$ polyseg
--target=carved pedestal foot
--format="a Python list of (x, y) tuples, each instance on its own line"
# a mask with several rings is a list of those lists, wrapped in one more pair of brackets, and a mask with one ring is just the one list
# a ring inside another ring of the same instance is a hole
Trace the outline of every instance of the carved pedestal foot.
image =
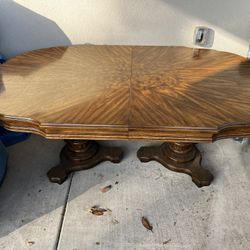
[(207, 170), (201, 167), (201, 155), (197, 148), (196, 148), (194, 144), (186, 143), (164, 143), (158, 147), (142, 147), (138, 150), (137, 155), (141, 162), (147, 162), (153, 160), (160, 162), (164, 166), (169, 169), (173, 171), (189, 174), (192, 178), (192, 181), (199, 187), (206, 186), (210, 185), (213, 179), (213, 175)]
[(99, 163), (103, 161), (110, 161), (114, 163), (120, 163), (123, 154), (121, 149), (116, 147), (108, 147), (100, 146), (97, 142), (93, 141), (70, 140), (66, 140), (66, 144), (62, 150), (60, 155), (61, 163), (57, 166), (52, 168), (47, 174), (48, 177), (51, 182), (61, 184), (66, 180), (68, 175), (72, 172), (81, 170), (85, 170), (91, 168), (95, 166)]

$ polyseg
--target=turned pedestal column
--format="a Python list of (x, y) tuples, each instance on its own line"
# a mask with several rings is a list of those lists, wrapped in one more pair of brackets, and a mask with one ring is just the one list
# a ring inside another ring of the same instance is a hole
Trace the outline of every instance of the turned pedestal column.
[(68, 175), (72, 172), (76, 171), (89, 169), (95, 166), (99, 163), (103, 161), (110, 161), (114, 163), (120, 163), (123, 154), (121, 149), (116, 147), (112, 147), (100, 146), (97, 142), (93, 141), (81, 140), (65, 140), (66, 144), (62, 150), (60, 155), (61, 163), (57, 166), (52, 168), (47, 174), (50, 181), (55, 183), (62, 184), (66, 180)]
[(210, 185), (213, 178), (212, 174), (207, 170), (201, 167), (201, 154), (195, 146), (195, 144), (189, 143), (164, 143), (160, 146), (151, 147), (142, 147), (138, 150), (137, 155), (141, 162), (147, 162), (153, 160), (157, 161), (167, 168), (173, 171), (178, 172), (185, 173), (191, 176), (194, 183), (199, 187)]

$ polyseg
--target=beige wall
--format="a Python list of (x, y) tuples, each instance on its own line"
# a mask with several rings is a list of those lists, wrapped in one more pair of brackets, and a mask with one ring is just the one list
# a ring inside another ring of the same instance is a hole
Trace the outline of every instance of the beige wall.
[(168, 45), (178, 45), (193, 46), (193, 31), (196, 26), (205, 25), (215, 30), (215, 39), (213, 48), (220, 50), (229, 51), (246, 56), (250, 39), (250, 0), (148, 0), (19, 0), (15, 1), (5, 0), (0, 0), (0, 51), (8, 57), (33, 49), (58, 45), (86, 43), (103, 44), (133, 44)]

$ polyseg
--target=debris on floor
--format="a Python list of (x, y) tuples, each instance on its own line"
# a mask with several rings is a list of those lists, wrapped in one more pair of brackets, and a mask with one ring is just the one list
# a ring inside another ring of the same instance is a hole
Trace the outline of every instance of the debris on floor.
[(112, 185), (107, 185), (109, 186), (106, 186), (102, 188), (101, 187), (101, 192), (104, 193), (108, 192), (112, 187)]
[(141, 219), (142, 224), (144, 227), (152, 232), (153, 232), (153, 227), (146, 217), (143, 216)]
[(27, 245), (30, 246), (34, 245), (36, 243), (33, 241), (27, 241)]
[(119, 221), (113, 218), (111, 222), (111, 223), (115, 225), (115, 224), (119, 224)]
[(168, 240), (163, 242), (163, 246), (164, 245), (168, 244), (171, 240), (172, 239), (168, 239)]
[(100, 208), (99, 206), (93, 206), (92, 208), (91, 206), (90, 213), (94, 214), (92, 215), (101, 216), (105, 214), (103, 213), (110, 212), (112, 211), (109, 209)]

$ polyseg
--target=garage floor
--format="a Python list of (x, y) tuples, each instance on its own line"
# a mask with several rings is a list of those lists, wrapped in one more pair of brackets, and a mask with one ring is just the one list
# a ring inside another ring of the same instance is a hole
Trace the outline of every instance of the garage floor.
[[(143, 142), (104, 142), (102, 143), (119, 145), (124, 148), (125, 156), (123, 161), (119, 164), (105, 162), (90, 170), (75, 173), (63, 185), (51, 184), (46, 177), (46, 172), (58, 162), (58, 154), (64, 142), (46, 140), (37, 136), (32, 136), (29, 140), (9, 148), (10, 157), (9, 162), (9, 169), (4, 183), (0, 190), (0, 249), (42, 249), (80, 250), (111, 249), (119, 250), (162, 249), (202, 249), (238, 250), (250, 248), (250, 147), (245, 143), (239, 143), (232, 140), (224, 140), (208, 145), (198, 145), (203, 155), (203, 165), (212, 171), (216, 179), (211, 186), (199, 189), (191, 182), (191, 178), (187, 175), (174, 173), (166, 169), (156, 162), (140, 163), (136, 157), (136, 150), (142, 145), (150, 144)], [(90, 208), (94, 206), (99, 206), (108, 210), (101, 216), (92, 215)], [(153, 232), (146, 229), (141, 222), (142, 215), (146, 217), (153, 227)], [(100, 190), (107, 185), (112, 185), (111, 189), (105, 193)]]

